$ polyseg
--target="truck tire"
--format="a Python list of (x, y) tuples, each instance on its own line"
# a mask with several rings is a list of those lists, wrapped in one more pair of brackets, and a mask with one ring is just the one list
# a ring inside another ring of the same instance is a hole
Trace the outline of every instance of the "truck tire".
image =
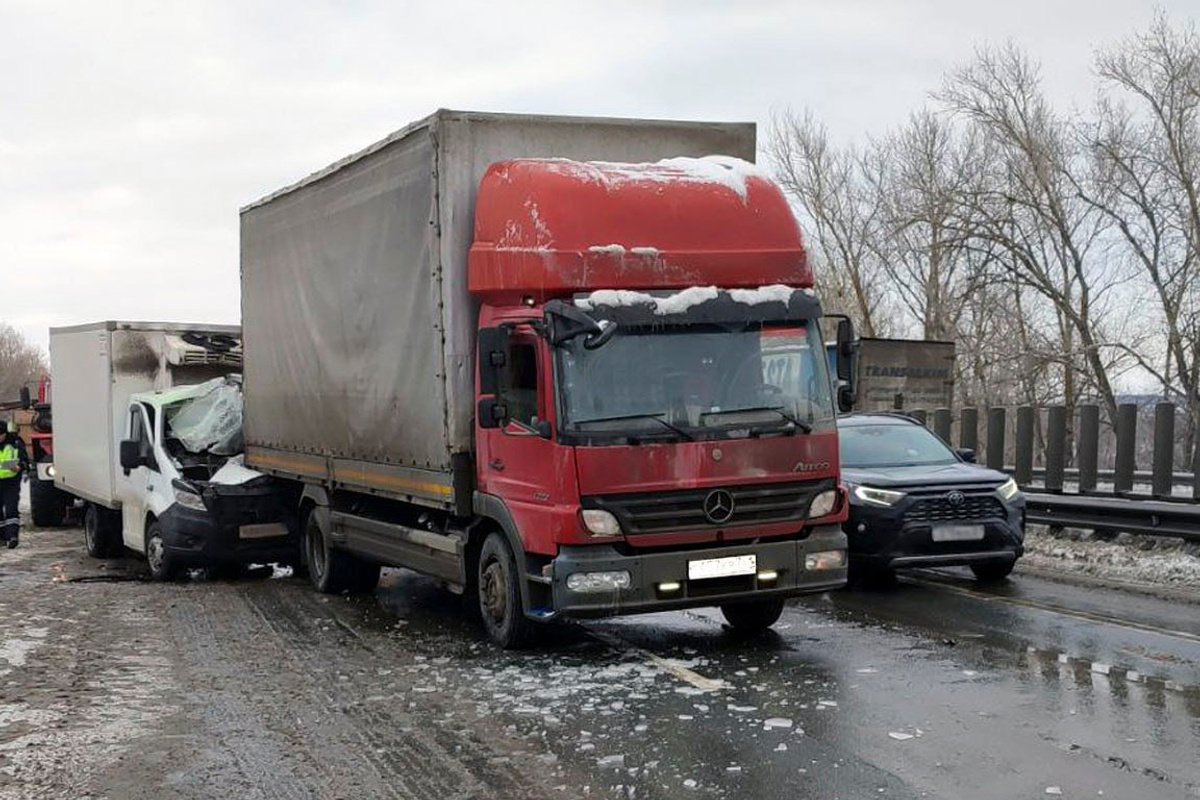
[(479, 609), (485, 631), (493, 642), (506, 649), (520, 648), (532, 642), (534, 624), (525, 615), (522, 603), (519, 582), (522, 578), (514, 556), (504, 536), (498, 532), (491, 532), (485, 540), (480, 553), (478, 568), (477, 589)]
[(764, 631), (772, 626), (781, 616), (784, 606), (784, 599), (766, 599), (746, 602), (725, 604), (721, 606), (722, 613), (730, 627), (737, 632), (746, 633), (755, 633)]
[(102, 559), (117, 556), (120, 550), (118, 534), (118, 529), (112, 523), (113, 513), (93, 503), (87, 503), (84, 513), (84, 520), (85, 544), (88, 554), (93, 557)]
[(355, 594), (365, 594), (373, 592), (377, 586), (380, 575), (380, 565), (366, 562), (350, 554), (332, 547), (314, 511), (307, 516), (304, 531), (305, 560), (310, 582), (317, 591), (326, 594), (338, 594), (344, 592)]
[(145, 539), (145, 553), (151, 576), (155, 581), (168, 581), (174, 579), (179, 572), (169, 553), (165, 548), (160, 524), (156, 519), (147, 528)]
[(33, 477), (30, 482), (30, 497), (32, 521), (35, 527), (45, 528), (58, 526), (63, 524), (66, 512), (71, 499), (70, 495), (57, 488), (52, 480), (43, 481)]
[(975, 564), (970, 567), (977, 581), (981, 583), (996, 583), (1007, 579), (1015, 567), (1015, 559), (1010, 561)]

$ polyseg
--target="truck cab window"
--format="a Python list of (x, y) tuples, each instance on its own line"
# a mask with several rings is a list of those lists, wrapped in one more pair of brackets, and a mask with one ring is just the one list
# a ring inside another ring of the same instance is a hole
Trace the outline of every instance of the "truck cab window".
[(500, 398), (507, 406), (510, 420), (531, 428), (538, 414), (538, 385), (536, 348), (531, 344), (513, 342), (510, 353), (510, 365), (500, 390)]

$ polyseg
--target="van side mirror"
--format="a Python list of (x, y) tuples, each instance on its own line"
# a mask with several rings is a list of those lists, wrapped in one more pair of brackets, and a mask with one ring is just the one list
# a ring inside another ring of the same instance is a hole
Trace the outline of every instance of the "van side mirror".
[(19, 396), (21, 408), (27, 410), (32, 407), (32, 402), (30, 389), (27, 385), (20, 388)]
[[(509, 331), (505, 326), (479, 329), (477, 340), (479, 379), (478, 395), (483, 396), (493, 396), (499, 393), (500, 377), (507, 365), (509, 349)], [(479, 419), (484, 420), (482, 414)]]
[(141, 455), (141, 443), (134, 440), (121, 440), (119, 447), (119, 457), (120, 465), (127, 476), (132, 470), (142, 466), (146, 463), (146, 459)]

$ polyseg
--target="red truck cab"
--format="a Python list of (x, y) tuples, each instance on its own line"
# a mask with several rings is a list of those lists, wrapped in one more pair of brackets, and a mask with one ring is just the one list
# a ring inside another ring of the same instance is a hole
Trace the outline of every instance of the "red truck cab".
[[(846, 581), (845, 499), (839, 481), (834, 395), (818, 321), (822, 315), (796, 220), (779, 188), (742, 160), (712, 158), (624, 164), (522, 158), (490, 166), (478, 189), (468, 288), (480, 305), (477, 355), (476, 512), (505, 520), (521, 541), (510, 543), (526, 577), (519, 589), (527, 614), (535, 618), (594, 615), (718, 605), (734, 627), (762, 628), (775, 622), (788, 596), (836, 588)], [(479, 580), (506, 580), (502, 569), (489, 576), (486, 552)]]

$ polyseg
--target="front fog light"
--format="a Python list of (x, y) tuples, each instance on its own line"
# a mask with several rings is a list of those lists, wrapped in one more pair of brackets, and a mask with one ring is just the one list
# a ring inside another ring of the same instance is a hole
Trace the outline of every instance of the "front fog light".
[(812, 501), (809, 508), (807, 516), (811, 519), (826, 516), (833, 512), (837, 502), (838, 496), (838, 490), (828, 490), (818, 494)]
[(631, 585), (631, 574), (627, 571), (610, 571), (604, 572), (574, 573), (568, 576), (566, 583), (568, 589), (573, 592), (582, 593), (604, 592), (628, 589)]
[(621, 536), (621, 529), (617, 518), (608, 511), (596, 509), (586, 509), (581, 512), (584, 525), (591, 535), (599, 537)]
[(842, 550), (832, 550), (830, 551), (822, 551), (807, 554), (805, 560), (805, 569), (811, 571), (837, 569), (846, 567), (846, 551)]

